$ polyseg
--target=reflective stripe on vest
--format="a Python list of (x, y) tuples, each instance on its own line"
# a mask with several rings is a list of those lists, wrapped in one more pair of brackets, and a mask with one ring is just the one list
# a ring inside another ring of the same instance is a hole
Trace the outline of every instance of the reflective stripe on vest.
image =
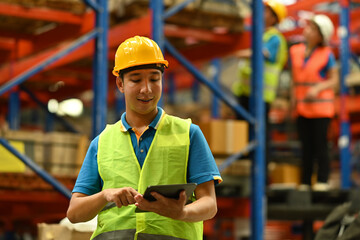
[[(99, 173), (104, 183), (103, 189), (113, 188), (130, 187), (137, 189), (139, 193), (143, 193), (148, 185), (175, 184), (186, 183), (187, 169), (190, 141), (189, 133), (191, 121), (182, 119), (165, 114), (163, 118), (161, 119), (153, 140), (141, 169), (133, 149), (129, 132), (122, 132), (120, 129), (120, 121), (113, 125), (108, 125), (99, 137), (98, 156), (98, 163)], [(135, 213), (135, 205), (130, 205), (119, 208), (109, 203), (98, 215), (98, 226), (92, 237), (105, 236), (104, 233), (111, 232), (119, 233), (123, 230), (136, 229), (135, 239), (139, 239), (140, 234), (157, 235), (169, 237), (177, 237), (173, 239), (202, 239), (203, 231), (203, 223), (199, 222), (191, 223), (170, 219), (151, 212), (141, 213)]]
[(314, 118), (333, 117), (335, 113), (334, 98), (334, 93), (333, 89), (328, 89), (321, 91), (315, 99), (307, 99), (306, 97), (307, 93), (311, 87), (321, 82), (326, 81), (326, 78), (322, 78), (320, 75), (320, 71), (325, 67), (328, 61), (331, 50), (329, 47), (317, 47), (313, 52), (307, 62), (305, 64), (305, 56), (306, 46), (303, 44), (298, 44), (291, 47), (290, 52), (294, 82), (296, 102), (296, 110), (298, 115), (309, 118)]
[(127, 229), (125, 230), (119, 230), (107, 232), (105, 232), (101, 234), (96, 236), (93, 240), (127, 240), (134, 239), (135, 235), (136, 229)]
[[(103, 233), (92, 239), (95, 240), (125, 240), (134, 239), (136, 230), (134, 229), (129, 229), (127, 230), (119, 230), (108, 232)], [(147, 234), (142, 233), (144, 234), (139, 233), (137, 237), (137, 240), (186, 240), (182, 238), (178, 238), (170, 236), (161, 235)]]
[[(188, 239), (179, 238), (168, 236), (163, 235), (147, 234), (138, 234), (137, 240), (186, 240)], [(188, 240), (190, 240), (189, 238)]]
[[(264, 93), (263, 97), (266, 102), (271, 103), (275, 99), (278, 86), (278, 82), (280, 74), (285, 63), (287, 59), (287, 46), (285, 38), (283, 36), (276, 28), (272, 27), (265, 32), (263, 36), (263, 42), (267, 42), (272, 36), (278, 36), (280, 40), (280, 43), (275, 64), (268, 61), (264, 61)], [(243, 96), (241, 95), (249, 96), (251, 92), (251, 86), (250, 82), (251, 74), (251, 66), (250, 61), (246, 61), (244, 65), (239, 67), (239, 81), (236, 81), (232, 87), (233, 93), (238, 96)]]

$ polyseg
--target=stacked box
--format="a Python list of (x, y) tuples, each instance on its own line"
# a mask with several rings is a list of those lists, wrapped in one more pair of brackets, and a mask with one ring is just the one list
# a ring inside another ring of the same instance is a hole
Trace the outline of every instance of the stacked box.
[[(12, 130), (7, 130), (3, 135), (4, 138), (9, 141), (20, 141), (24, 143), (25, 145), (25, 155), (36, 163), (39, 167), (44, 168), (45, 161), (44, 154), (44, 133), (40, 131), (32, 131)], [(26, 172), (30, 172), (32, 171), (28, 168), (27, 167)]]
[(283, 163), (279, 164), (276, 164), (274, 168), (271, 170), (270, 175), (271, 183), (276, 184), (291, 184), (298, 185), (300, 182), (300, 176), (301, 170), (300, 172), (300, 167), (295, 165)]
[(199, 127), (200, 127), (209, 145), (211, 150), (214, 155), (219, 154), (219, 155), (226, 154), (232, 154), (236, 153), (245, 148), (248, 144), (248, 124), (246, 121), (234, 120), (210, 120), (212, 121), (199, 123)]
[(70, 229), (65, 226), (63, 226), (59, 224), (49, 224), (41, 223), (39, 224), (38, 225), (38, 239), (41, 240), (87, 240), (91, 238), (92, 234), (92, 232), (82, 232), (72, 229)]
[[(224, 170), (221, 174), (223, 175), (242, 176), (250, 176), (251, 172), (251, 160), (247, 159), (243, 159), (235, 161), (230, 165), (230, 166), (225, 169)], [(218, 167), (226, 161), (226, 159), (221, 159), (217, 158), (215, 160)]]
[[(40, 131), (20, 131), (8, 130), (2, 136), (9, 141), (19, 141), (25, 143), (25, 155), (36, 163), (40, 167), (47, 171), (51, 174), (57, 176), (66, 176), (73, 177), (77, 175), (80, 169), (88, 147), (89, 143), (87, 136), (79, 134), (59, 132), (44, 133)], [(25, 172), (32, 172), (32, 170), (27, 167)]]
[(85, 156), (88, 145), (88, 139), (86, 136), (78, 134), (57, 132), (51, 132), (46, 135), (47, 140), (46, 149), (46, 155), (49, 160), (49, 163), (46, 167), (51, 174), (58, 176), (76, 176), (81, 166), (83, 160)]

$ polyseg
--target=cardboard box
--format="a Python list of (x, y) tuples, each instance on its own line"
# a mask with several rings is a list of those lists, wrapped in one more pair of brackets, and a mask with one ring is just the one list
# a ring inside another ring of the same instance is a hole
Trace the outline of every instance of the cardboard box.
[[(241, 176), (250, 176), (251, 172), (251, 160), (247, 159), (240, 159), (242, 160), (237, 160), (232, 163), (231, 165), (226, 168), (225, 168), (223, 172), (221, 172), (222, 175)], [(215, 160), (218, 167), (223, 164), (226, 160), (227, 159), (222, 159), (216, 158)]]
[(277, 183), (296, 184), (296, 185), (300, 183), (300, 167), (293, 165), (284, 163), (282, 164), (276, 164), (275, 168), (270, 172), (271, 183)]
[(208, 143), (213, 154), (226, 154), (226, 121), (220, 120), (213, 120), (209, 122), (200, 123), (199, 126), (201, 129)]
[(248, 124), (246, 121), (234, 120), (226, 120), (226, 153), (231, 154), (237, 153), (248, 145), (249, 135)]
[(219, 120), (215, 119), (208, 122), (199, 123), (199, 127), (200, 127), (209, 145), (211, 150), (214, 155), (219, 154), (219, 155), (224, 154), (233, 154), (238, 152), (247, 146), (249, 133), (248, 132), (248, 123), (244, 121), (236, 120)]
[(38, 224), (38, 240), (89, 240), (92, 234), (92, 232), (82, 232), (75, 230), (70, 230), (68, 227), (57, 224), (49, 224), (42, 223)]
[[(8, 140), (20, 141), (25, 144), (25, 149), (23, 153), (32, 160), (40, 167), (52, 174), (58, 176), (68, 176), (72, 177), (77, 175), (81, 167), (84, 158), (86, 154), (89, 143), (87, 136), (79, 134), (64, 132), (53, 132), (45, 133), (38, 131), (8, 130), (4, 133), (4, 137)], [(26, 168), (25, 172), (32, 172), (32, 169)]]

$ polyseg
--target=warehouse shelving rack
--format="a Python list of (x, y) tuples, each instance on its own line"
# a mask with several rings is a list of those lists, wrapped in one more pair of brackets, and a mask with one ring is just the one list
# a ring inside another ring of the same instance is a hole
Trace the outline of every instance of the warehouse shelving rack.
[[(91, 31), (59, 51), (39, 63), (33, 67), (27, 70), (18, 76), (8, 81), (0, 87), (0, 95), (2, 95), (8, 91), (11, 91), (9, 105), (9, 127), (16, 130), (19, 126), (19, 94), (17, 87), (32, 76), (41, 71), (47, 66), (55, 62), (83, 45), (93, 39), (95, 40), (94, 62), (93, 75), (93, 89), (94, 93), (93, 110), (93, 135), (96, 135), (100, 133), (106, 124), (107, 104), (107, 74), (108, 34), (108, 18), (107, 1), (102, 1), (98, 0), (94, 1), (90, 0), (83, 0), (96, 14), (95, 28)], [(70, 199), (71, 195), (70, 191), (66, 189), (63, 185), (40, 168), (25, 156), (21, 154), (8, 143), (5, 139), (1, 139), (1, 144), (14, 154), (35, 172), (66, 197)]]
[[(256, 89), (251, 96), (251, 113), (246, 112), (234, 99), (221, 92), (217, 86), (203, 76), (189, 60), (185, 57), (165, 38), (166, 32), (164, 20), (181, 10), (195, 0), (187, 0), (165, 12), (162, 0), (151, 0), (152, 17), (148, 15), (131, 23), (126, 27), (120, 27), (116, 30), (110, 30), (108, 35), (117, 36), (122, 32), (131, 33), (130, 26), (141, 22), (144, 28), (141, 34), (148, 35), (151, 31), (147, 25), (152, 21), (152, 37), (159, 44), (162, 49), (167, 51), (201, 82), (213, 91), (214, 95), (226, 103), (236, 112), (242, 115), (250, 123), (252, 140), (248, 147), (239, 153), (230, 157), (219, 169), (224, 169), (245, 152), (254, 151), (254, 159), (252, 170), (251, 222), (252, 239), (263, 239), (265, 216), (265, 189), (264, 138), (265, 127), (263, 122), (264, 108), (262, 101), (258, 101), (255, 96), (262, 95), (263, 60), (261, 51), (263, 26), (262, 21), (263, 6), (261, 0), (254, 0), (252, 4), (253, 13), (252, 18), (257, 24), (252, 24), (252, 37), (253, 57), (252, 61), (253, 73), (252, 89)], [(118, 43), (108, 38), (107, 7), (106, 1), (95, 0), (97, 1), (84, 0), (85, 3), (93, 9), (96, 14), (96, 26), (93, 30), (59, 51), (53, 52), (52, 56), (42, 61), (38, 61), (38, 64), (7, 82), (0, 87), (0, 95), (11, 90), (9, 110), (10, 127), (16, 129), (19, 125), (19, 96), (16, 87), (30, 77), (41, 71), (47, 66), (53, 63), (94, 39), (96, 43), (94, 59), (93, 86), (94, 95), (93, 126), (92, 132), (93, 136), (101, 132), (106, 123), (107, 103), (106, 99), (107, 91), (107, 56), (108, 44), (113, 45)], [(349, 145), (349, 124), (346, 114), (342, 114), (342, 137), (344, 144), (341, 149), (342, 169), (342, 188), (350, 188), (349, 178), (350, 174), (349, 165), (350, 158)], [(349, 58), (349, 35), (344, 34), (341, 39), (341, 54), (341, 61), (343, 65), (341, 76), (341, 86), (342, 100), (345, 101), (347, 93), (344, 80), (349, 71), (347, 63)], [(349, 29), (349, 0), (341, 0), (342, 10), (341, 23), (345, 29)], [(68, 198), (70, 193), (55, 181), (52, 185), (60, 191)], [(7, 142), (1, 141), (3, 145), (16, 154), (16, 150), (11, 149), (11, 146), (7, 146)], [(50, 177), (45, 173), (41, 173), (33, 166), (32, 168), (45, 178)], [(307, 6), (304, 0), (296, 7)], [(210, 58), (209, 53), (205, 53), (203, 58)], [(27, 157), (17, 156), (25, 162)], [(231, 41), (224, 37), (221, 41)], [(325, 0), (317, 0), (316, 4)], [(233, 51), (234, 47), (226, 50)], [(316, 3), (312, 2), (308, 7)]]

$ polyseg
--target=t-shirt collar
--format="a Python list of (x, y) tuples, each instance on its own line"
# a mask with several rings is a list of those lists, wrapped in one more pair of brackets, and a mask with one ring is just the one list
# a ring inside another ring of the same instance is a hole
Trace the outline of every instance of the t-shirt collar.
[[(157, 107), (158, 111), (157, 115), (156, 116), (152, 122), (150, 123), (149, 127), (151, 127), (155, 129), (157, 129), (158, 125), (159, 125), (160, 121), (165, 113), (163, 109), (161, 107)], [(127, 123), (126, 118), (126, 112), (124, 112), (121, 117), (121, 123), (120, 127), (121, 131), (125, 132), (130, 130), (133, 128)]]

